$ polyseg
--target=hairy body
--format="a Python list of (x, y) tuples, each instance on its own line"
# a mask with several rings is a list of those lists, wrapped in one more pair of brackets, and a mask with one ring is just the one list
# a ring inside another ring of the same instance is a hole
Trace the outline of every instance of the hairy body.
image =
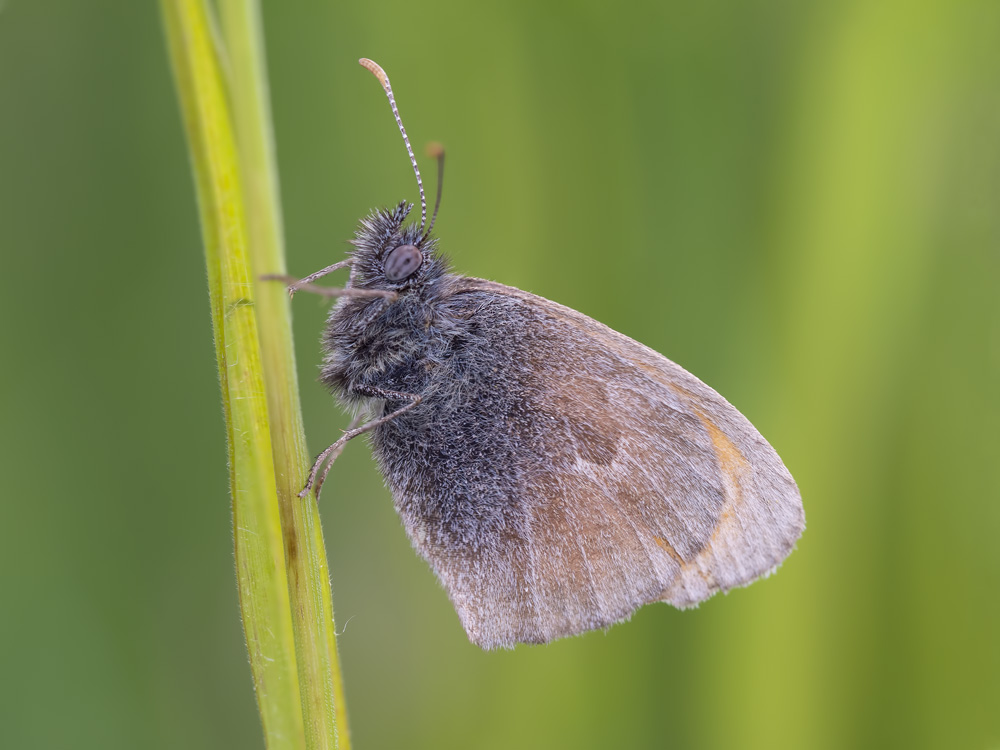
[[(798, 489), (776, 453), (745, 418), (712, 389), (661, 355), (573, 310), (510, 287), (450, 273), (428, 236), (402, 224), (411, 207), (401, 203), (395, 210), (377, 212), (363, 221), (355, 241), (349, 288), (392, 291), (393, 297), (344, 296), (332, 310), (324, 337), (323, 381), (350, 405), (367, 409), (381, 422), (372, 430), (372, 448), (411, 540), (444, 584), (471, 639), (485, 648), (543, 641), (618, 622), (644, 603), (663, 600), (683, 608), (772, 571), (791, 550), (805, 525)], [(399, 281), (386, 274), (391, 252), (412, 246), (421, 253), (417, 270)]]

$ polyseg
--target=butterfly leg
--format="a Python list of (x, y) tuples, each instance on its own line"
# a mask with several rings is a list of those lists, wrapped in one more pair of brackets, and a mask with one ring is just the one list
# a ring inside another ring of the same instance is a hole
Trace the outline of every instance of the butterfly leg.
[(289, 296), (293, 297), (296, 292), (301, 291), (312, 293), (328, 298), (345, 296), (368, 297), (382, 297), (393, 301), (399, 297), (395, 291), (351, 287), (347, 288), (325, 287), (310, 283), (316, 279), (350, 263), (350, 261), (342, 261), (302, 279), (297, 279), (292, 276), (280, 274), (266, 274), (259, 277), (263, 281), (280, 281), (286, 284)]
[(290, 275), (274, 274), (261, 275), (260, 279), (264, 281), (279, 281), (285, 283), (290, 297), (293, 297), (296, 292), (301, 291), (317, 294), (324, 297), (332, 297), (341, 296), (344, 290), (341, 288), (325, 287), (305, 282)]
[[(338, 441), (321, 454), (313, 465), (305, 488), (299, 493), (299, 497), (304, 497), (310, 489), (310, 484), (315, 480), (317, 500), (321, 488), (334, 462), (339, 456), (346, 444), (346, 441)], [(346, 429), (345, 434), (350, 432), (357, 428), (363, 415), (358, 414), (351, 421)], [(315, 475), (319, 469), (325, 462), (325, 466), (317, 480)]]
[(261, 280), (272, 281), (281, 281), (287, 284), (289, 295), (294, 296), (295, 292), (302, 290), (320, 294), (324, 296), (337, 296), (328, 293), (323, 287), (317, 286), (311, 283), (342, 268), (351, 266), (352, 259), (348, 258), (331, 265), (302, 279), (280, 274), (269, 274), (261, 276)]
[(396, 418), (418, 405), (423, 400), (420, 395), (387, 390), (371, 386), (359, 386), (354, 391), (359, 395), (388, 400), (409, 402), (393, 412), (358, 427), (356, 418), (342, 436), (319, 455), (311, 468), (308, 480), (298, 497), (305, 497), (314, 486), (317, 500), (333, 462), (339, 455), (348, 441)]

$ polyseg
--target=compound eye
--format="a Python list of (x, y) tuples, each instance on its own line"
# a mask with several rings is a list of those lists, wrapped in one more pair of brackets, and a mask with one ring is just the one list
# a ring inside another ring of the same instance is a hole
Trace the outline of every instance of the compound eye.
[(422, 264), (423, 256), (420, 250), (412, 244), (396, 246), (388, 255), (384, 262), (384, 272), (388, 280), (395, 282), (402, 281), (414, 274)]

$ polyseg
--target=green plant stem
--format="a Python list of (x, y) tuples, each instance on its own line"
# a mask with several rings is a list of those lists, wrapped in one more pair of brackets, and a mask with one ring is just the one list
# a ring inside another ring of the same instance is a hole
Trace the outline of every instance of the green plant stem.
[[(326, 562), (314, 502), (295, 502), (294, 491), (301, 483), (306, 461), (291, 353), (288, 305), (266, 300), (271, 290), (261, 289), (262, 300), (257, 299), (255, 267), (249, 256), (242, 179), (227, 90), (220, 66), (211, 19), (205, 0), (160, 0), (195, 176), (206, 254), (213, 325), (228, 436), (238, 589), (253, 679), (268, 748), (334, 747), (337, 742), (334, 679), (337, 664)], [(270, 205), (269, 239), (260, 244), (281, 269), (280, 226), (272, 173), (269, 169), (269, 131), (263, 127), (264, 176), (269, 176), (271, 195), (251, 187), (253, 211), (258, 211), (261, 200)], [(241, 131), (261, 126), (262, 113)], [(258, 167), (248, 184), (256, 184), (261, 173)], [(247, 42), (252, 48), (260, 33)], [(268, 384), (278, 392), (267, 393)], [(286, 570), (286, 558), (294, 562)]]
[[(257, 297), (260, 341), (271, 422), (271, 432), (286, 561), (307, 744), (309, 748), (329, 747), (335, 731), (341, 748), (349, 748), (346, 707), (338, 658), (329, 574), (317, 502), (311, 494), (305, 501), (296, 495), (306, 482), (306, 468), (310, 462), (303, 429), (292, 340), (290, 302), (282, 284), (258, 281)], [(230, 65), (230, 92), (234, 110), (248, 212), (249, 248), (256, 279), (262, 273), (286, 273), (276, 163), (274, 152), (263, 38), (258, 0), (220, 0), (222, 28)]]

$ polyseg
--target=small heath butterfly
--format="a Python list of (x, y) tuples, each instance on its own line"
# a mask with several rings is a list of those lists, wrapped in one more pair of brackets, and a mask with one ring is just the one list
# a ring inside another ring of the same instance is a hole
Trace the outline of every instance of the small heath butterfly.
[[(417, 177), (421, 201), (421, 223), (404, 223), (413, 206), (405, 202), (362, 219), (348, 258), (301, 280), (270, 276), (290, 283), (288, 291), (309, 290), (340, 298), (330, 315), (322, 341), (325, 358), (320, 379), (348, 405), (366, 416), (317, 458), (304, 491), (319, 490), (332, 462), (349, 439), (370, 432), (372, 449), (413, 546), (429, 563), (444, 586), (471, 641), (486, 649), (544, 642), (617, 623), (646, 603), (662, 601), (684, 608), (770, 573), (786, 558), (805, 527), (799, 489), (777, 454), (747, 419), (714, 390), (660, 354), (574, 310), (509, 286), (451, 273), (431, 234), (437, 209), (429, 224), (420, 174), (386, 74), (374, 61), (359, 61), (378, 78), (386, 92)], [(312, 282), (343, 267), (351, 270), (344, 289), (317, 287)]]

